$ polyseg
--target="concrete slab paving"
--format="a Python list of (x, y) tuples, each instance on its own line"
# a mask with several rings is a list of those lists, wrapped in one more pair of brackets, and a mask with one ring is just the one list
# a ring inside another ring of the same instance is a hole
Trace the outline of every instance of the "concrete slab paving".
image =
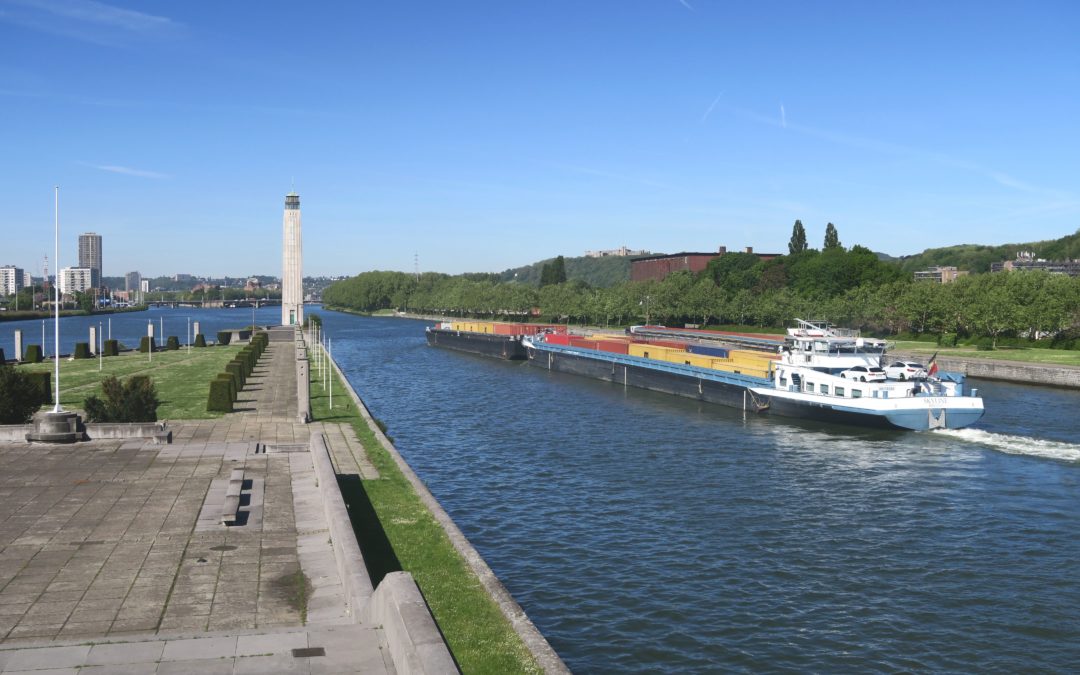
[[(380, 629), (351, 623), (328, 536), (329, 530), (309, 454), (305, 450), (312, 428), (296, 423), (296, 389), (292, 342), (272, 342), (239, 402), (240, 411), (220, 419), (172, 422), (174, 444), (156, 445), (143, 439), (92, 441), (69, 446), (0, 444), (0, 600), (0, 673), (72, 673), (395, 672), (380, 646)], [(259, 517), (236, 527), (207, 527), (206, 504), (212, 483), (224, 480), (238, 467), (261, 488)], [(298, 571), (310, 578), (312, 591), (305, 624), (293, 596)], [(339, 456), (356, 456), (344, 432), (333, 433)], [(323, 647), (318, 656), (296, 656), (291, 650)], [(359, 474), (356, 463), (345, 468)]]

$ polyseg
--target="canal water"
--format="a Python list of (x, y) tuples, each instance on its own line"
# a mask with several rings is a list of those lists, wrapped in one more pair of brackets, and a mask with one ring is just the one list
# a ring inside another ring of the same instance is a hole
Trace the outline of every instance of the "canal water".
[(413, 467), (574, 672), (839, 671), (1071, 671), (1080, 661), (1080, 442), (1077, 438), (1080, 392), (978, 381), (989, 412), (975, 428), (943, 433), (873, 432), (772, 418), (426, 346), (422, 322), (321, 312), (339, 364)]

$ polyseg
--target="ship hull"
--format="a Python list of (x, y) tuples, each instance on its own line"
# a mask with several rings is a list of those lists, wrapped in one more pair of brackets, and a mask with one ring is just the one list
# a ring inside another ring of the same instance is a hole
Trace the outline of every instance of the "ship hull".
[(844, 425), (897, 430), (926, 430), (936, 428), (961, 428), (977, 421), (983, 413), (981, 405), (977, 408), (922, 407), (915, 409), (886, 411), (861, 409), (826, 402), (786, 400), (767, 389), (772, 384), (759, 378), (731, 378), (727, 381), (718, 381), (715, 376), (702, 375), (689, 368), (662, 368), (655, 361), (635, 363), (638, 359), (564, 349), (538, 348), (527, 344), (526, 350), (530, 364), (554, 372), (567, 373), (760, 413)]
[(464, 332), (445, 329), (432, 328), (427, 330), (426, 337), (429, 345), (492, 357), (507, 360), (522, 360), (526, 358), (526, 353), (519, 336)]

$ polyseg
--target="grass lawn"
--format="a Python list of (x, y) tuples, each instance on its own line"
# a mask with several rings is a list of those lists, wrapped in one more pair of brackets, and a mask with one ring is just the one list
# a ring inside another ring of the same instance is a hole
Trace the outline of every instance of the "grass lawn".
[(444, 531), (421, 501), (390, 455), (378, 441), (335, 374), (333, 411), (329, 409), (329, 394), (314, 379), (311, 388), (312, 416), (317, 420), (335, 423), (351, 423), (381, 478), (367, 481), (340, 481), (374, 585), (388, 572), (402, 570), (410, 572), (419, 586), (463, 673), (537, 673), (541, 671), (524, 644), (449, 540)]
[(929, 356), (936, 352), (943, 357), (1013, 361), (1049, 365), (1080, 366), (1080, 351), (1021, 348), (1001, 348), (991, 351), (979, 351), (972, 347), (939, 348), (935, 343), (912, 341), (897, 341), (893, 351), (898, 351)]
[[(122, 379), (135, 374), (149, 375), (153, 380), (161, 404), (157, 411), (158, 420), (218, 418), (225, 414), (206, 411), (210, 380), (217, 374), (224, 371), (225, 365), (239, 352), (243, 345), (191, 348), (190, 356), (186, 350), (155, 352), (150, 361), (147, 354), (131, 352), (101, 359), (101, 372), (98, 359), (60, 360), (61, 405), (66, 409), (82, 409), (83, 401), (92, 394), (101, 395), (100, 381), (111, 375)], [(54, 372), (54, 363), (51, 359), (43, 363), (19, 365), (24, 370)]]

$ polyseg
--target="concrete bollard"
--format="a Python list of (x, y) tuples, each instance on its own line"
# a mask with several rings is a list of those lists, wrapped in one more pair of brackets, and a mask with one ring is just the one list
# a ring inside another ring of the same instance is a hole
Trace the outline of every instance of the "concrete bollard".
[(307, 423), (311, 420), (310, 404), (309, 361), (300, 349), (298, 355), (296, 362), (297, 392), (298, 408), (298, 421), (301, 423)]
[(19, 329), (14, 330), (15, 350), (14, 358), (17, 362), (21, 362), (23, 358), (23, 331)]
[(194, 331), (193, 336), (197, 336), (200, 335), (200, 323), (199, 321), (195, 321), (194, 323), (193, 321), (193, 329)]
[(97, 327), (93, 326), (89, 326), (89, 343), (90, 353), (96, 356), (98, 351), (97, 346)]

